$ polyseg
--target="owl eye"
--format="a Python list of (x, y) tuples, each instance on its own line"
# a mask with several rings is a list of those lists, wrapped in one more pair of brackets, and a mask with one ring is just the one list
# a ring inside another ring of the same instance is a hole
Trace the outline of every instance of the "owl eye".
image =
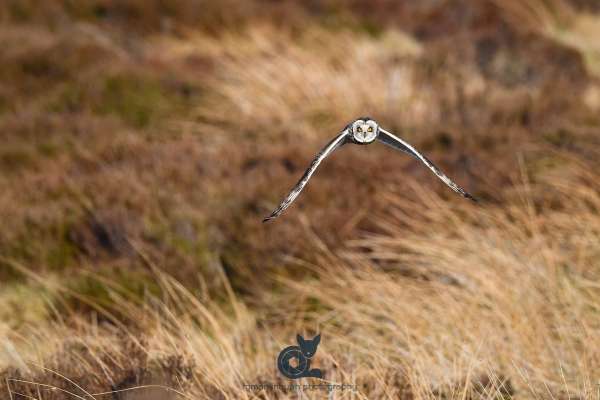
[(362, 132), (362, 128), (360, 127), (358, 127), (357, 130), (357, 132)]
[(368, 130), (369, 133), (373, 132), (373, 128), (371, 127), (369, 127)]

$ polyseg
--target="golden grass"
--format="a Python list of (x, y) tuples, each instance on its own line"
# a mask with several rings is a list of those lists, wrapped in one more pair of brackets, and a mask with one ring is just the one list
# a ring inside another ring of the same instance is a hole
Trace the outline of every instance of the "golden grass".
[(413, 39), (398, 31), (385, 32), (377, 39), (363, 37), (348, 31), (333, 33), (317, 28), (306, 29), (299, 38), (268, 26), (249, 29), (242, 37), (219, 38), (218, 45), (224, 60), (216, 65), (217, 73), (211, 86), (214, 98), (198, 111), (202, 117), (220, 123), (229, 122), (231, 115), (237, 115), (239, 126), (250, 125), (259, 130), (274, 130), (273, 127), (293, 127), (289, 135), (306, 134), (310, 139), (315, 127), (330, 126), (332, 121), (347, 121), (358, 115), (375, 115), (398, 110), (408, 123), (418, 122), (433, 116), (437, 110), (427, 105), (432, 103), (430, 91), (417, 91), (413, 83), (413, 67), (407, 62), (417, 57), (421, 49)]
[[(390, 204), (390, 216), (377, 221), (385, 232), (348, 243), (346, 249), (331, 250), (314, 238), (318, 256), (315, 263), (300, 262), (314, 277), (298, 281), (275, 276), (285, 290), (272, 298), (262, 311), (250, 308), (232, 291), (224, 274), (220, 286), (227, 296), (225, 303), (198, 297), (175, 280), (155, 270), (165, 296), (134, 304), (126, 299), (118, 286), (111, 288), (117, 308), (134, 327), (120, 332), (114, 327), (74, 318), (79, 322), (27, 329), (23, 338), (15, 338), (16, 348), (33, 350), (41, 341), (61, 356), (52, 362), (42, 353), (24, 351), (20, 356), (30, 368), (34, 380), (62, 387), (66, 383), (32, 365), (45, 365), (48, 369), (65, 370), (65, 358), (80, 353), (66, 370), (81, 377), (102, 369), (110, 385), (129, 368), (127, 351), (144, 355), (140, 367), (150, 370), (137, 381), (138, 391), (163, 389), (142, 388), (145, 384), (169, 386), (191, 398), (253, 398), (243, 384), (282, 383), (273, 366), (277, 354), (299, 332), (322, 332), (322, 342), (315, 363), (326, 372), (327, 382), (357, 385), (356, 398), (438, 398), (500, 398), (517, 394), (519, 398), (572, 397), (587, 398), (595, 397), (599, 363), (597, 330), (600, 326), (598, 295), (598, 243), (600, 239), (598, 176), (582, 166), (574, 166), (569, 180), (550, 175), (536, 185), (522, 184), (514, 195), (521, 199), (510, 207), (449, 206), (436, 195), (422, 194), (419, 202), (405, 200), (392, 192), (385, 195)], [(14, 392), (34, 393), (35, 385), (11, 381)], [(296, 394), (266, 390), (265, 398), (293, 398)], [(560, 209), (537, 203), (541, 199), (562, 204)], [(265, 319), (263, 312), (270, 309), (281, 317)], [(182, 357), (176, 368), (163, 361)], [(321, 398), (317, 393), (307, 391), (308, 398)], [(424, 210), (422, 201), (433, 206)]]
[(540, 0), (530, 1), (508, 0), (492, 0), (501, 9), (505, 11), (509, 18), (522, 28), (538, 32), (581, 53), (589, 73), (600, 77), (600, 45), (596, 39), (600, 34), (600, 17), (594, 14), (575, 11), (566, 0), (552, 0), (548, 1)]

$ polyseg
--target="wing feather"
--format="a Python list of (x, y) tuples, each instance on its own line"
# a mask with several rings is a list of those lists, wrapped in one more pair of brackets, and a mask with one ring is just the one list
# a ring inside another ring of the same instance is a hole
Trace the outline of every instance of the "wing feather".
[(422, 162), (441, 180), (454, 191), (458, 193), (464, 197), (476, 202), (478, 201), (471, 195), (445, 175), (436, 165), (406, 142), (393, 134), (385, 130), (380, 128), (380, 133), (377, 139), (384, 144), (408, 154)]
[(286, 209), (287, 209), (300, 193), (306, 185), (311, 177), (318, 167), (321, 162), (334, 151), (341, 146), (347, 143), (348, 133), (348, 129), (347, 128), (325, 146), (315, 157), (309, 167), (297, 183), (276, 209), (267, 217), (262, 220), (265, 222), (277, 218)]

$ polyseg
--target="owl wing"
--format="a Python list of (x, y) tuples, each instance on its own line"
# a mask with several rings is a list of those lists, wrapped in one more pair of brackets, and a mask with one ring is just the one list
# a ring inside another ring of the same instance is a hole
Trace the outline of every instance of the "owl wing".
[(315, 157), (309, 167), (297, 183), (276, 209), (267, 217), (262, 220), (265, 222), (276, 218), (286, 209), (287, 209), (300, 193), (306, 185), (313, 174), (324, 159), (339, 147), (348, 142), (348, 129), (347, 128), (325, 146)]
[(445, 175), (436, 165), (423, 155), (416, 150), (409, 144), (391, 133), (380, 128), (380, 133), (377, 139), (384, 144), (408, 154), (422, 162), (440, 179), (453, 190), (464, 197), (476, 202), (478, 201), (471, 195)]

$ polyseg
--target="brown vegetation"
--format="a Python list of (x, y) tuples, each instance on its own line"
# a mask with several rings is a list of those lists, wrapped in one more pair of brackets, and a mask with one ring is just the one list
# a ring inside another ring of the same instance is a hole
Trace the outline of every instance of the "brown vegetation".
[[(596, 2), (583, 0), (307, 1), (61, 1), (9, 1), (0, 4), (0, 219), (0, 394), (8, 399), (300, 398), (290, 390), (246, 390), (247, 384), (290, 384), (275, 368), (276, 354), (300, 333), (323, 335), (314, 364), (323, 370), (326, 383), (353, 384), (355, 391), (334, 391), (335, 398), (597, 398), (599, 378), (600, 136), (600, 17)], [(260, 223), (302, 173), (314, 153), (350, 120), (368, 114), (421, 149), (459, 183), (482, 200), (475, 206), (456, 196), (415, 161), (379, 145), (346, 147), (325, 162), (296, 203), (275, 223)], [(327, 392), (304, 390), (302, 397), (323, 398)]]

